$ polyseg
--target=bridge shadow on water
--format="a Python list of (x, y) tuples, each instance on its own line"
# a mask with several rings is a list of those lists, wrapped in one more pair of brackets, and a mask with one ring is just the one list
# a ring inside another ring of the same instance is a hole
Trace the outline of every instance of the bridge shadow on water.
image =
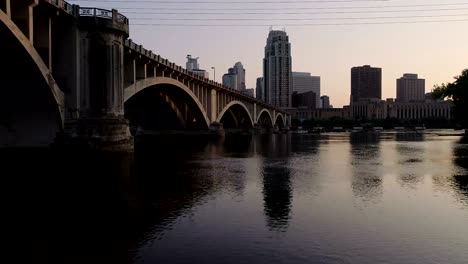
[(167, 139), (148, 138), (136, 144), (135, 154), (91, 152), (93, 151), (70, 151), (46, 149), (0, 149), (0, 164), (2, 168), (5, 206), (2, 211), (3, 229), (2, 238), (9, 254), (0, 256), (0, 261), (6, 263), (134, 263), (137, 258), (136, 253), (139, 247), (154, 237), (155, 233), (170, 226), (173, 220), (183, 213), (212, 191), (213, 184), (208, 179), (194, 177), (198, 164), (186, 161), (197, 158), (198, 153), (205, 151), (209, 144), (219, 144), (208, 139)]

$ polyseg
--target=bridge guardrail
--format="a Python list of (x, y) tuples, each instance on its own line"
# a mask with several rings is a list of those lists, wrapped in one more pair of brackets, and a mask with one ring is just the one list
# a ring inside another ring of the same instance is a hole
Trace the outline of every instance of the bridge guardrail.
[(73, 5), (65, 1), (61, 0), (44, 0), (47, 2), (55, 6), (60, 9), (64, 10), (67, 13), (71, 15), (73, 15)]
[[(125, 25), (129, 25), (129, 19), (125, 16), (119, 13), (117, 13), (116, 17), (113, 17), (113, 10), (109, 10), (105, 9), (90, 7), (80, 7), (76, 5), (71, 4), (63, 0), (43, 0), (46, 2), (57, 7), (62, 10), (66, 13), (73, 16), (76, 15), (80, 16), (97, 17), (107, 19), (114, 19), (118, 22)], [(76, 13), (74, 12), (75, 8), (78, 9)]]
[(119, 13), (117, 13), (116, 17), (114, 17), (113, 12), (113, 10), (109, 10), (105, 9), (90, 7), (79, 7), (78, 15), (82, 17), (95, 17), (107, 19), (111, 20), (113, 19), (122, 24), (128, 25), (130, 23), (129, 22), (128, 18), (123, 15)]

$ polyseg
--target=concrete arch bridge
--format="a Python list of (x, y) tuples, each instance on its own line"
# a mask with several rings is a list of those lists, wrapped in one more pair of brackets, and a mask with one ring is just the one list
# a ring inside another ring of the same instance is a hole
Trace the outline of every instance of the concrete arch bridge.
[(156, 131), (207, 131), (222, 124), (226, 130), (269, 129), (287, 128), (290, 123), (290, 117), (286, 112), (191, 72), (134, 43), (129, 37), (129, 20), (115, 10), (108, 10), (96, 8), (85, 8), (59, 0), (0, 0), (0, 46), (2, 89), (0, 100), (0, 147), (21, 146), (45, 146), (62, 139), (81, 142), (104, 148), (125, 148), (132, 143), (129, 126)]

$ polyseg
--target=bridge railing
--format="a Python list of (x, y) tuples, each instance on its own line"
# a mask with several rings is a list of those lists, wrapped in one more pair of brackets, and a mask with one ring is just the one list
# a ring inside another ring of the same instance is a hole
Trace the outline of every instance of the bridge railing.
[(111, 20), (111, 19), (115, 20), (120, 23), (125, 25), (129, 25), (129, 21), (127, 17), (117, 12), (114, 18), (113, 10), (109, 10), (105, 9), (90, 7), (82, 7), (75, 5), (73, 5), (63, 0), (43, 0), (52, 5), (53, 5), (62, 10), (66, 13), (70, 15), (76, 16), (95, 17), (107, 19)]
[(128, 18), (121, 14), (116, 12), (115, 16), (114, 18), (114, 14), (113, 10), (109, 10), (105, 9), (90, 7), (79, 7), (78, 5), (78, 15), (82, 17), (94, 17), (107, 19), (111, 20), (115, 20), (120, 23), (126, 25), (130, 24)]
[(73, 15), (74, 14), (73, 9), (73, 5), (65, 1), (61, 0), (43, 0), (53, 5), (71, 15)]
[(79, 15), (82, 16), (99, 17), (101, 18), (112, 19), (112, 11), (110, 10), (108, 10), (97, 8), (80, 7), (79, 11)]

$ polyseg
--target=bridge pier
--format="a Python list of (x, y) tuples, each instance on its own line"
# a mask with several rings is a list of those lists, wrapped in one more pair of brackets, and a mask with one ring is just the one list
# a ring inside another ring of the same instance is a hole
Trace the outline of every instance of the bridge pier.
[(73, 143), (86, 144), (93, 148), (105, 150), (131, 150), (133, 146), (133, 139), (130, 132), (128, 119), (124, 119), (124, 41), (128, 36), (128, 30), (121, 28), (117, 20), (118, 13), (113, 9), (111, 22), (106, 18), (87, 17), (80, 17), (79, 26), (79, 48), (78, 46), (80, 72), (78, 89), (80, 98), (79, 103), (79, 116), (75, 118), (69, 118), (65, 120), (65, 130), (66, 140)]
[(211, 97), (210, 105), (210, 109), (211, 117), (210, 115), (211, 120), (216, 120), (217, 118), (218, 113), (217, 112), (218, 107), (217, 104), (217, 91), (215, 89), (211, 89), (211, 94), (210, 99)]

